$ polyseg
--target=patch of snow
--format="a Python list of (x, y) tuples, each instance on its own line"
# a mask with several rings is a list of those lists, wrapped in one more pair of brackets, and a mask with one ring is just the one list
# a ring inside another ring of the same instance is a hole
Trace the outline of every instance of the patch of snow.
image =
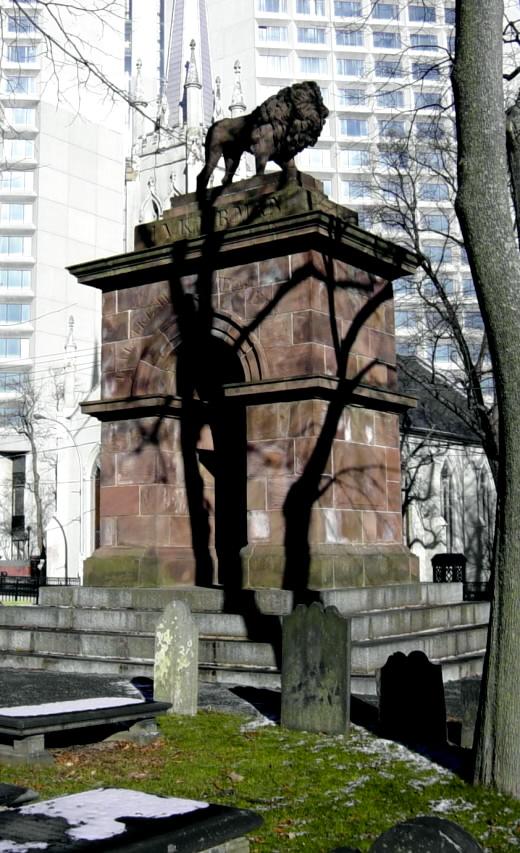
[(0, 853), (27, 853), (32, 850), (42, 850), (47, 849), (48, 845), (47, 843), (39, 842), (18, 842), (7, 840), (0, 840)]
[(99, 840), (125, 833), (125, 823), (117, 818), (131, 817), (155, 818), (170, 817), (208, 807), (208, 803), (178, 798), (162, 797), (131, 790), (112, 788), (102, 788), (36, 803), (20, 808), (20, 814), (39, 814), (64, 818), (72, 827), (66, 832), (71, 838), (79, 840)]
[(251, 732), (264, 727), (270, 726), (274, 726), (275, 724), (273, 721), (266, 717), (259, 717), (241, 725), (240, 728), (240, 732), (243, 733)]
[(472, 811), (476, 808), (474, 804), (469, 803), (461, 798), (451, 800), (449, 799), (444, 799), (437, 801), (433, 801), (428, 804), (431, 811), (443, 814), (453, 812), (468, 811)]
[(38, 704), (23, 706), (15, 706), (0, 708), (0, 716), (16, 717), (39, 716), (109, 708), (130, 705), (141, 704), (145, 705), (142, 698), (118, 697), (96, 697), (92, 698), (62, 701), (43, 704)]

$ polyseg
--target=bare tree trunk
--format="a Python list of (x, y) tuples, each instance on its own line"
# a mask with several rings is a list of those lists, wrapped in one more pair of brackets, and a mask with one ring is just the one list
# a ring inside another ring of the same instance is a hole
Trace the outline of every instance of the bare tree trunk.
[(511, 213), (502, 73), (503, 0), (457, 0), (457, 43), (453, 77), (458, 137), (458, 189), (456, 206), (487, 332), (497, 390), (500, 453), (498, 484), (499, 506), (497, 547), (492, 608), (481, 703), (480, 723), (476, 738), (475, 780), (520, 798), (520, 657), (518, 645), (520, 626), (520, 459), (520, 259)]
[(520, 243), (520, 94), (519, 92), (513, 106), (509, 108), (506, 114), (506, 125), (508, 158), (516, 220), (517, 234)]

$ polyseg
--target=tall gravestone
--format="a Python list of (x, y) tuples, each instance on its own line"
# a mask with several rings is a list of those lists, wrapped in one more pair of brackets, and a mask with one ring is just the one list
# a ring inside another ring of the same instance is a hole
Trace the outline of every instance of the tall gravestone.
[[(360, 228), (355, 212), (329, 201), (316, 180), (299, 172), (289, 178), (278, 171), (213, 190), (202, 205), (194, 194), (174, 198), (160, 220), (137, 226), (134, 252), (71, 267), (80, 282), (103, 291), (101, 400), (85, 402), (82, 409), (102, 421), (100, 509), (101, 547), (85, 562), (84, 583), (91, 586), (136, 586), (209, 585), (217, 579), (225, 585), (279, 588), (288, 585), (285, 554), (289, 539), (287, 505), (291, 488), (319, 457), (321, 497), (312, 505), (307, 526), (309, 549), (308, 566), (296, 558), (290, 585), (323, 589), (417, 581), (418, 561), (402, 543), (399, 431), (399, 416), (412, 402), (397, 393), (393, 303), (387, 282), (415, 271), (417, 255)], [(303, 516), (293, 502), (292, 544), (298, 546)], [(351, 336), (343, 368), (337, 343)], [(331, 425), (331, 404), (340, 409)]]
[(154, 669), (154, 700), (172, 703), (168, 713), (174, 714), (195, 715), (197, 711), (198, 691), (198, 630), (188, 605), (181, 601), (172, 601), (166, 607), (156, 629)]
[(407, 656), (400, 651), (391, 655), (379, 672), (379, 719), (380, 729), (383, 736), (410, 743), (434, 744), (441, 745), (447, 742), (446, 706), (441, 665), (432, 663), (422, 651), (413, 651)]
[(284, 619), (282, 646), (282, 686), (281, 723), (285, 728), (331, 734), (343, 734), (348, 731), (350, 719), (350, 621), (341, 616), (335, 607), (324, 608), (321, 603), (315, 602), (308, 606), (300, 604), (292, 614)]

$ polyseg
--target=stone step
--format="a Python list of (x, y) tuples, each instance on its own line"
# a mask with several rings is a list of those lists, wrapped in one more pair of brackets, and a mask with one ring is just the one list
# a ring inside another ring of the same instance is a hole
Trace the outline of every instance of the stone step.
[(373, 673), (378, 669), (383, 666), (390, 655), (398, 651), (407, 654), (415, 650), (423, 651), (430, 660), (455, 658), (476, 652), (480, 653), (486, 648), (487, 634), (487, 624), (479, 625), (453, 627), (447, 630), (433, 630), (414, 635), (406, 635), (368, 640), (355, 641), (352, 646), (352, 671), (360, 673)]
[[(98, 609), (163, 610), (168, 603), (174, 599), (186, 601), (194, 612), (221, 612), (225, 606), (225, 598), (223, 589), (210, 589), (190, 587), (160, 588), (133, 588), (129, 589), (96, 587), (59, 587), (52, 586), (40, 588), (40, 604), (44, 606), (70, 606)], [(323, 590), (318, 594), (325, 605), (334, 605), (343, 613), (349, 613), (417, 605), (436, 605), (462, 602), (463, 596), (462, 583), (414, 583), (410, 584), (397, 584), (379, 587), (353, 588), (338, 590)], [(283, 615), (292, 612), (292, 592), (275, 589), (264, 589), (244, 593), (254, 599), (259, 611), (264, 614)]]
[[(436, 658), (432, 662), (442, 665), (443, 681), (447, 682), (482, 674), (485, 652), (484, 648), (466, 655), (461, 655), (454, 658)], [(358, 695), (366, 695), (377, 696), (377, 686), (375, 673), (353, 673), (351, 677), (351, 693)]]
[(351, 614), (352, 640), (363, 640), (401, 636), (405, 634), (416, 634), (435, 629), (448, 629), (456, 627), (487, 623), (489, 616), (489, 602), (465, 602), (461, 603), (432, 606), (419, 606)]

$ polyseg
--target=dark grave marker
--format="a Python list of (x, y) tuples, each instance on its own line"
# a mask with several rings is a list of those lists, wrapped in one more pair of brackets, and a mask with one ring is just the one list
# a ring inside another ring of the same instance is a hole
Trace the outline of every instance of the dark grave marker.
[(417, 851), (421, 853), (455, 853), (483, 853), (483, 849), (470, 834), (461, 827), (449, 820), (437, 817), (421, 816), (398, 824), (381, 835), (371, 847), (369, 853), (409, 853)]
[(473, 745), (474, 735), (479, 705), (481, 680), (478, 676), (474, 678), (466, 678), (461, 680), (461, 703), (462, 717), (461, 740), (461, 746), (465, 748), (471, 749)]
[(350, 621), (342, 617), (334, 606), (324, 609), (321, 603), (314, 602), (308, 607), (302, 604), (283, 620), (281, 725), (287, 728), (312, 732), (324, 732), (330, 734), (346, 733), (350, 722)]
[(445, 744), (447, 739), (446, 708), (441, 665), (431, 663), (422, 651), (413, 651), (407, 656), (401, 652), (397, 652), (390, 656), (379, 672), (379, 715), (380, 731), (383, 736), (407, 743), (422, 744)]

